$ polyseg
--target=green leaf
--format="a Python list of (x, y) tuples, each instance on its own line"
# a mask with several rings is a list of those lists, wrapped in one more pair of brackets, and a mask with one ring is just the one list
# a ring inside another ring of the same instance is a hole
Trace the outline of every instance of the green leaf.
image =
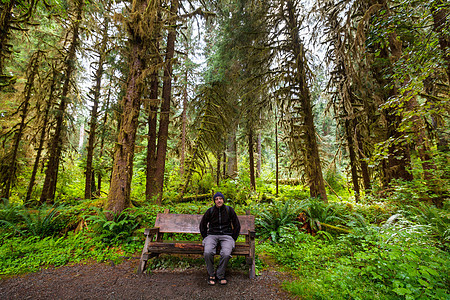
[(403, 288), (397, 288), (393, 289), (394, 292), (399, 295), (402, 296), (406, 294), (411, 294), (411, 291), (409, 289)]

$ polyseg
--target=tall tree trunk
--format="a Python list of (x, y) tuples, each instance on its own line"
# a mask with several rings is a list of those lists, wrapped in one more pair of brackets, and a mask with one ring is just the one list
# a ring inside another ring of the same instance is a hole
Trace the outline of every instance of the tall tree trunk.
[(0, 13), (0, 75), (3, 75), (4, 71), (4, 66), (5, 60), (9, 53), (11, 52), (9, 42), (8, 44), (9, 38), (11, 21), (14, 7), (16, 2), (15, 0), (10, 0), (6, 2), (3, 2), (0, 6), (2, 9)]
[(30, 204), (31, 196), (35, 182), (36, 177), (39, 166), (39, 164), (45, 141), (49, 119), (49, 116), (52, 104), (53, 96), (55, 92), (57, 81), (57, 75), (58, 71), (54, 68), (52, 71), (52, 81), (50, 85), (50, 89), (48, 97), (46, 103), (45, 103), (43, 119), (41, 129), (40, 137), (34, 164), (28, 187), (26, 196), (25, 200), (25, 204), (28, 205)]
[[(226, 176), (230, 178), (236, 178), (237, 174), (237, 146), (236, 135), (236, 131), (234, 128), (228, 136), (227, 147), (227, 156), (226, 154), (227, 162), (227, 171)], [(225, 165), (224, 163), (224, 167), (225, 169)], [(225, 173), (224, 171), (224, 175), (225, 177)]]
[(371, 182), (369, 170), (368, 165), (366, 160), (367, 156), (365, 152), (364, 153), (364, 148), (362, 140), (363, 138), (361, 134), (360, 135), (359, 130), (357, 130), (356, 135), (356, 141), (358, 148), (358, 156), (361, 169), (362, 177), (363, 181), (363, 185), (366, 192), (370, 190), (371, 188)]
[[(152, 46), (150, 49), (152, 60), (153, 69), (150, 75), (149, 82), (150, 80), (150, 102), (147, 109), (148, 111), (148, 118), (147, 122), (148, 126), (146, 169), (146, 200), (151, 201), (157, 195), (156, 172), (156, 164), (157, 158), (156, 154), (157, 150), (157, 129), (158, 111), (160, 104), (160, 99), (158, 99), (159, 93), (159, 78), (158, 74), (159, 70), (157, 66), (161, 64), (162, 58), (161, 60), (159, 38), (161, 34), (161, 29), (160, 25), (161, 21), (161, 15), (159, 11), (156, 17), (155, 26), (152, 32)], [(156, 5), (161, 6), (160, 0)]]
[(450, 32), (449, 34), (450, 22), (449, 17), (450, 11), (448, 3), (446, 0), (434, 0), (432, 5), (431, 12), (434, 20), (433, 29), (438, 35), (439, 43), (443, 57), (446, 63), (446, 69), (448, 81), (450, 82)]
[(13, 149), (12, 154), (10, 160), (10, 165), (6, 179), (5, 186), (2, 195), (3, 198), (9, 199), (10, 195), (10, 191), (13, 184), (16, 176), (17, 166), (17, 161), (20, 143), (22, 139), (24, 131), (26, 127), (26, 120), (28, 116), (28, 113), (34, 85), (35, 78), (38, 73), (40, 58), (43, 52), (39, 51), (33, 54), (31, 59), (27, 76), (27, 80), (24, 91), (24, 99), (21, 105), (20, 118), (20, 122), (19, 127), (15, 133), (13, 141)]
[(148, 124), (148, 138), (147, 147), (146, 170), (146, 200), (150, 201), (153, 197), (157, 194), (155, 181), (156, 163), (156, 152), (157, 124), (158, 102), (158, 78), (157, 71), (154, 71), (150, 77), (150, 101), (147, 124)]
[(357, 169), (357, 160), (355, 150), (355, 146), (352, 129), (354, 129), (354, 119), (350, 120), (346, 119), (345, 122), (346, 135), (348, 150), (349, 151), (350, 163), (351, 173), (352, 177), (353, 189), (355, 193), (355, 201), (357, 202), (359, 201), (360, 193), (359, 183)]
[[(403, 133), (398, 130), (402, 117), (398, 107), (385, 106), (382, 111), (386, 125), (386, 134), (384, 140), (388, 142), (387, 151), (388, 149), (388, 157), (382, 161), (383, 177), (383, 185), (387, 188), (393, 179), (411, 180), (412, 176), (408, 171), (410, 164), (410, 151), (409, 146), (403, 137)], [(391, 99), (398, 96), (398, 87), (392, 84), (386, 80), (387, 75), (393, 73), (393, 64), (402, 56), (402, 43), (397, 38), (395, 31), (388, 33), (383, 37), (387, 43), (373, 45), (379, 51), (379, 55), (375, 62), (371, 64), (371, 69), (378, 84), (381, 91), (378, 96), (386, 103)], [(383, 16), (390, 16), (390, 11), (386, 0), (371, 0), (370, 5), (379, 7), (378, 12), (382, 10), (388, 12)]]
[(254, 158), (253, 131), (251, 128), (248, 137), (248, 141), (249, 161), (249, 168), (250, 180), (251, 188), (254, 192), (256, 189), (255, 173)]
[[(111, 95), (111, 87), (109, 87), (108, 92), (106, 103), (104, 107), (104, 114), (102, 123), (103, 125), (103, 131), (101, 135), (99, 154), (99, 160), (101, 160), (103, 156), (105, 139), (106, 127), (108, 118), (108, 114), (107, 111), (109, 107)], [(96, 196), (100, 196), (101, 195), (102, 181), (102, 174), (100, 171), (97, 175), (97, 185)]]
[(165, 162), (167, 149), (168, 131), (170, 120), (170, 106), (172, 94), (173, 59), (175, 51), (176, 25), (177, 15), (179, 2), (176, 0), (172, 0), (171, 4), (169, 26), (170, 28), (168, 33), (164, 73), (162, 95), (162, 100), (158, 136), (158, 144), (156, 156), (156, 166), (155, 179), (157, 195), (158, 195), (157, 199), (158, 203), (161, 203), (164, 184)]
[(222, 178), (226, 178), (227, 176), (227, 155), (226, 151), (223, 151), (222, 155), (223, 159), (222, 164)]
[(147, 24), (149, 12), (152, 8), (148, 7), (146, 0), (137, 0), (133, 2), (131, 16), (127, 23), (129, 34), (130, 55), (129, 62), (129, 72), (127, 81), (125, 94), (121, 102), (122, 112), (121, 121), (116, 145), (114, 153), (114, 162), (111, 177), (110, 191), (108, 195), (108, 201), (107, 208), (114, 214), (119, 214), (126, 208), (130, 206), (131, 202), (130, 196), (133, 171), (133, 166), (134, 150), (138, 125), (138, 119), (141, 103), (141, 98), (144, 86), (143, 71), (146, 69), (149, 38), (145, 36), (147, 28)]
[[(186, 68), (185, 75), (185, 80), (183, 88), (183, 97), (182, 124), (181, 140), (180, 167), (180, 176), (183, 176), (184, 172), (185, 159), (186, 143), (186, 136), (187, 120), (187, 116), (188, 94), (187, 90), (188, 76), (188, 72)], [(219, 157), (219, 162), (220, 160), (220, 155)]]
[(305, 151), (304, 164), (306, 169), (306, 173), (310, 189), (310, 193), (311, 197), (316, 197), (320, 196), (324, 202), (327, 202), (327, 196), (322, 171), (319, 154), (319, 150), (316, 138), (316, 133), (314, 124), (310, 93), (307, 85), (306, 70), (306, 61), (304, 49), (299, 36), (299, 29), (297, 23), (296, 8), (291, 0), (287, 0), (286, 3), (288, 11), (287, 21), (288, 23), (288, 31), (290, 36), (292, 48), (296, 65), (296, 79), (300, 92), (301, 114), (304, 118), (304, 125), (305, 129), (304, 140)]
[(217, 160), (216, 177), (216, 183), (218, 187), (220, 183), (221, 167), (221, 161), (222, 157), (220, 149), (217, 153)]
[(41, 203), (46, 202), (53, 203), (55, 195), (60, 158), (63, 144), (64, 122), (66, 115), (66, 110), (72, 75), (75, 68), (76, 51), (79, 41), (79, 30), (82, 17), (84, 1), (80, 0), (75, 1), (76, 7), (76, 19), (74, 20), (72, 38), (65, 62), (66, 68), (64, 75), (60, 102), (56, 119), (56, 126), (53, 138), (51, 143), (50, 154), (47, 166), (43, 188), (40, 200)]
[[(108, 39), (109, 19), (106, 17), (103, 29), (102, 34), (101, 46), (99, 52), (99, 56), (98, 67), (95, 74), (95, 85), (92, 90), (93, 96), (92, 100), (93, 104), (91, 115), (89, 134), (88, 141), (86, 164), (85, 177), (85, 192), (84, 199), (91, 199), (93, 194), (92, 187), (93, 183), (95, 187), (95, 184), (93, 166), (93, 160), (97, 126), (98, 110), (100, 95), (102, 78), (104, 71), (104, 64), (106, 60), (106, 54)], [(110, 7), (110, 2), (108, 2), (107, 12)]]
[(146, 170), (146, 200), (150, 201), (157, 193), (155, 179), (156, 168), (157, 126), (158, 100), (158, 75), (156, 70), (150, 75), (150, 101), (147, 125), (148, 123), (148, 138), (147, 147)]
[(261, 172), (262, 156), (262, 140), (261, 133), (258, 133), (257, 142), (257, 151), (258, 155), (257, 158), (257, 166), (256, 170), (257, 170), (256, 174), (258, 174), (255, 176), (259, 177), (261, 176)]
[(275, 112), (275, 150), (276, 168), (275, 172), (276, 178), (276, 196), (278, 196), (279, 190), (279, 156), (278, 137), (278, 121), (277, 112)]

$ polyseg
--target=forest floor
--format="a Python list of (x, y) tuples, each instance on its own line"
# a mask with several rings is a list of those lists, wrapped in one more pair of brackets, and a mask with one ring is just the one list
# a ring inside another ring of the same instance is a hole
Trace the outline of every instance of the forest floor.
[(0, 280), (0, 299), (123, 299), (274, 299), (295, 299), (279, 287), (283, 281), (289, 279), (288, 275), (276, 270), (275, 266), (267, 266), (256, 279), (250, 280), (247, 272), (240, 270), (227, 270), (228, 285), (222, 285), (208, 286), (207, 279), (205, 268), (191, 268), (184, 270), (157, 270), (144, 275), (137, 275), (136, 270), (139, 260), (134, 257), (119, 264), (107, 263), (92, 263), (69, 265), (57, 268), (44, 269), (36, 273), (31, 273)]

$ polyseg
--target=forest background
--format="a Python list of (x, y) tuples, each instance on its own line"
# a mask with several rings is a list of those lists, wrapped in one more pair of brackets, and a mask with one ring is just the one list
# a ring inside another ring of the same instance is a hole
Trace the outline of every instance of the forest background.
[[(0, 96), (1, 106), (0, 192), (1, 276), (36, 271), (43, 266), (58, 265), (94, 258), (100, 261), (122, 257), (127, 253), (136, 253), (143, 244), (142, 229), (152, 226), (157, 212), (201, 213), (212, 204), (210, 195), (220, 190), (240, 214), (248, 210), (257, 217), (258, 253), (270, 255), (296, 278), (284, 286), (288, 291), (306, 298), (449, 299), (449, 272), (449, 91), (450, 59), (449, 4), (442, 0), (395, 1), (381, 0), (254, 1), (246, 0), (210, 1), (153, 0), (115, 1), (27, 1), (7, 0), (0, 2)], [(187, 264), (165, 257), (154, 259), (153, 268)], [(258, 260), (258, 270), (264, 269), (264, 261)]]

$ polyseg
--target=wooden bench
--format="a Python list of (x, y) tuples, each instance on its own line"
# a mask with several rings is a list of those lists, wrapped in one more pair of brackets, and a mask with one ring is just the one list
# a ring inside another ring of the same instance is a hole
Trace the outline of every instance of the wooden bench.
[[(200, 234), (199, 227), (200, 222), (203, 215), (178, 214), (158, 213), (156, 219), (154, 228), (145, 229), (144, 234), (146, 238), (138, 268), (138, 273), (143, 273), (150, 258), (157, 256), (162, 253), (175, 254), (203, 254), (203, 247), (201, 241), (185, 241), (163, 240), (165, 233), (181, 233)], [(245, 235), (245, 242), (237, 242), (232, 254), (246, 257), (246, 262), (249, 267), (249, 276), (252, 280), (255, 276), (255, 219), (253, 215), (238, 215), (241, 226), (240, 235)], [(216, 253), (219, 254), (219, 248)]]

